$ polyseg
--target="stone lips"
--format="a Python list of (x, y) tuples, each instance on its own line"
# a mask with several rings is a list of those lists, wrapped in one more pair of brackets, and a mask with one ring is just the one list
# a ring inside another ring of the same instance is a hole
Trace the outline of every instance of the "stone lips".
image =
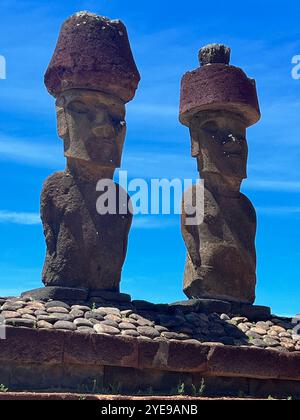
[(241, 115), (249, 126), (255, 124), (260, 118), (260, 113), (255, 80), (249, 79), (243, 71), (239, 68), (234, 66), (222, 64), (214, 64), (201, 67), (191, 72), (187, 72), (182, 78), (181, 87), (180, 110), (180, 122), (188, 127), (191, 119), (194, 115), (201, 111), (216, 110), (227, 110)]
[(130, 46), (126, 28), (120, 20), (112, 20), (86, 12), (79, 12), (67, 19), (62, 27), (54, 54), (45, 75), (45, 84), (50, 94), (56, 97), (63, 91), (74, 88), (80, 88), (97, 90), (115, 95), (125, 102), (132, 100), (140, 80), (140, 76), (135, 63)]

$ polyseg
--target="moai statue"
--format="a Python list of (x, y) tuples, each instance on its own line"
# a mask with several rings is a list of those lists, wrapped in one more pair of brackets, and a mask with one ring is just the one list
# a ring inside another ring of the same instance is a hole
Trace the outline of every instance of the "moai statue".
[[(248, 78), (240, 68), (230, 65), (230, 49), (222, 45), (214, 44), (201, 48), (199, 56), (201, 67), (183, 76), (181, 88), (180, 121), (190, 129), (193, 157), (197, 158), (198, 170), (204, 182), (204, 214), (201, 222), (193, 226), (188, 225), (185, 199), (183, 203), (182, 232), (188, 253), (184, 277), (184, 291), (189, 298), (197, 298), (218, 299), (251, 304), (255, 301), (256, 275), (256, 252), (255, 247), (256, 225), (256, 212), (248, 198), (240, 192), (241, 183), (247, 176), (247, 166), (248, 148), (246, 138), (246, 129), (260, 120), (260, 114), (255, 81)], [(194, 186), (190, 196), (194, 197), (198, 187)]]
[[(116, 168), (120, 167), (122, 151), (126, 133), (125, 112), (125, 104), (133, 99), (139, 82), (140, 76), (134, 61), (125, 26), (118, 20), (112, 20), (86, 12), (79, 12), (72, 16), (63, 24), (55, 51), (45, 76), (45, 84), (48, 90), (56, 99), (58, 133), (64, 143), (64, 152), (67, 162), (65, 171), (56, 173), (46, 180), (41, 197), (41, 214), (47, 246), (47, 253), (43, 271), (43, 281), (46, 286), (93, 289), (119, 292), (121, 274), (127, 249), (127, 241), (132, 219), (132, 213), (116, 206), (117, 213), (102, 215), (97, 212), (96, 203), (101, 193), (96, 191), (96, 186), (99, 180), (112, 179)], [(117, 197), (126, 195), (125, 205), (129, 207), (129, 196), (115, 183)]]

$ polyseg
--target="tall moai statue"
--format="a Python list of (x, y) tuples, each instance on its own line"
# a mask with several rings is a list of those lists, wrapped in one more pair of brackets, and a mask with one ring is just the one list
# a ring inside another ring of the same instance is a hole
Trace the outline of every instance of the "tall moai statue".
[[(213, 44), (201, 49), (199, 54), (200, 68), (184, 74), (181, 85), (180, 118), (181, 123), (189, 127), (192, 147), (192, 156), (197, 159), (200, 178), (204, 180), (204, 214), (201, 222), (193, 226), (188, 226), (184, 201), (182, 220), (182, 233), (188, 252), (184, 278), (184, 291), (189, 298), (200, 298), (219, 299), (252, 304), (255, 299), (256, 277), (256, 252), (255, 247), (256, 225), (256, 212), (248, 198), (240, 192), (242, 182), (247, 176), (247, 167), (248, 149), (246, 137), (246, 129), (260, 120), (260, 114), (255, 81), (247, 77), (243, 70), (230, 64), (230, 49), (223, 45)], [(194, 186), (190, 196), (195, 197), (197, 187)]]
[[(58, 133), (64, 143), (64, 152), (67, 162), (65, 171), (56, 173), (46, 180), (41, 197), (41, 214), (47, 246), (47, 253), (43, 271), (43, 281), (46, 286), (94, 289), (119, 292), (121, 273), (127, 249), (127, 241), (132, 219), (132, 213), (123, 209), (115, 214), (102, 215), (97, 212), (96, 205), (100, 193), (95, 190), (99, 180), (112, 179), (116, 168), (120, 167), (122, 151), (126, 134), (125, 111), (125, 104), (133, 99), (140, 79), (130, 46), (126, 29), (123, 23), (118, 20), (112, 20), (86, 12), (79, 12), (67, 19), (62, 27), (54, 54), (45, 75), (45, 84), (48, 90), (56, 99)], [(115, 183), (117, 195), (126, 196), (126, 206), (129, 206), (129, 196)]]

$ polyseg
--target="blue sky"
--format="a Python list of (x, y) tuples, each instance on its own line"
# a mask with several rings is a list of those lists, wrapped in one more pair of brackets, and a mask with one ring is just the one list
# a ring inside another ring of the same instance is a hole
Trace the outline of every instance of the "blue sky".
[[(131, 177), (166, 177), (193, 178), (197, 176), (196, 163), (190, 156), (190, 143), (188, 131), (178, 123), (178, 111), (180, 79), (184, 73), (197, 67), (197, 52), (202, 45), (213, 42), (222, 42), (232, 47), (232, 63), (243, 68), (249, 76), (256, 79), (262, 113), (262, 121), (248, 130), (249, 154), (249, 178), (244, 182), (243, 190), (253, 202), (258, 212), (258, 276), (257, 303), (272, 306), (274, 313), (293, 314), (300, 312), (300, 247), (299, 243), (300, 223), (300, 81), (291, 78), (292, 56), (300, 54), (299, 13), (300, 3), (294, 0), (285, 5), (277, 1), (243, 1), (227, 1), (201, 2), (194, 0), (151, 1), (121, 0), (75, 1), (1, 0), (0, 55), (5, 56), (7, 63), (7, 79), (0, 82), (0, 295), (15, 294), (41, 285), (41, 272), (45, 251), (44, 239), (38, 216), (41, 185), (47, 176), (64, 167), (62, 144), (56, 133), (54, 102), (43, 85), (43, 75), (52, 55), (61, 24), (70, 15), (79, 10), (87, 10), (113, 18), (120, 18), (127, 26), (133, 50), (142, 79), (136, 98), (127, 108), (128, 131), (122, 167), (128, 170)], [(139, 218), (131, 231), (127, 258), (123, 274), (122, 291), (130, 293), (135, 298), (166, 302), (183, 299), (182, 282), (185, 257), (185, 248), (181, 237), (178, 217), (172, 216)]]

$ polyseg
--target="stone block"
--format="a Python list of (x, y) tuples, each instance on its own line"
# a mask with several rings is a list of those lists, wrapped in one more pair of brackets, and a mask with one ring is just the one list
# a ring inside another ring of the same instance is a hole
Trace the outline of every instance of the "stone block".
[(24, 364), (38, 363), (49, 364), (60, 364), (63, 360), (64, 338), (64, 333), (59, 331), (31, 329), (8, 327), (6, 333), (6, 340), (0, 340), (0, 362), (6, 362)]
[(137, 340), (127, 337), (116, 337), (102, 334), (96, 335), (72, 333), (65, 333), (66, 335), (65, 339), (64, 354), (63, 360), (65, 364), (74, 364), (79, 365), (83, 364), (92, 365), (124, 366), (129, 367), (138, 367), (138, 344)]
[(37, 300), (41, 300), (46, 301), (51, 299), (61, 301), (84, 301), (88, 299), (88, 289), (80, 288), (58, 287), (52, 286), (41, 288), (25, 292), (20, 296), (23, 298), (31, 298)]

